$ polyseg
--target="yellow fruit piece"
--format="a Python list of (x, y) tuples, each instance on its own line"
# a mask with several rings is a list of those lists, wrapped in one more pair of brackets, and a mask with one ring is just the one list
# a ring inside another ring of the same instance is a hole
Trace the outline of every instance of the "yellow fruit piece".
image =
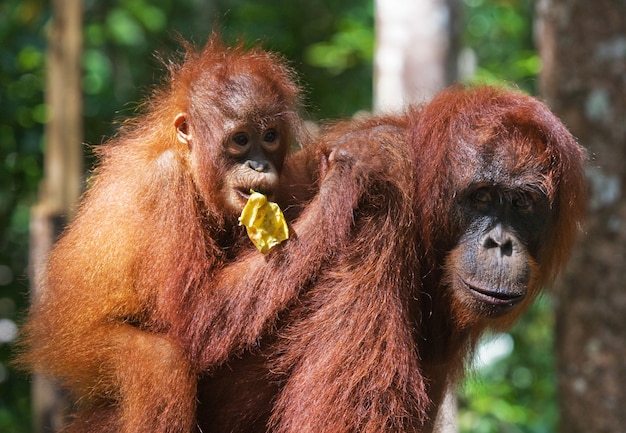
[(251, 194), (239, 218), (239, 224), (246, 227), (247, 233), (252, 242), (259, 251), (264, 254), (272, 248), (290, 237), (284, 215), (277, 204), (269, 201), (265, 195), (251, 190)]

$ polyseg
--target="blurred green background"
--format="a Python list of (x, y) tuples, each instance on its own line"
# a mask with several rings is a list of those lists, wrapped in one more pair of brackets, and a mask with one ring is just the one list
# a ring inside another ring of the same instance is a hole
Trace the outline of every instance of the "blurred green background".
[[(161, 78), (163, 70), (154, 56), (155, 50), (166, 54), (178, 48), (174, 41), (178, 34), (201, 45), (216, 22), (227, 40), (244, 39), (282, 53), (299, 72), (307, 93), (307, 111), (313, 119), (336, 118), (371, 109), (374, 11), (373, 0), (310, 0), (304, 1), (282, 0), (128, 0), (104, 1), (85, 0), (83, 78), (85, 143), (98, 144), (115, 132), (115, 121), (131, 114), (136, 105)], [(46, 108), (44, 101), (46, 36), (50, 23), (50, 4), (42, 0), (4, 0), (0, 5), (0, 432), (25, 433), (32, 431), (28, 378), (9, 367), (12, 344), (27, 303), (28, 282), (27, 275), (29, 212), (36, 199), (42, 173)], [(553, 316), (549, 297), (543, 297), (509, 334), (494, 337), (459, 391), (459, 424), (463, 432), (554, 432), (558, 416), (556, 403), (553, 360)], [(462, 51), (477, 59), (476, 80), (507, 80), (534, 94), (540, 62), (532, 41), (532, 0), (460, 0), (463, 12)]]

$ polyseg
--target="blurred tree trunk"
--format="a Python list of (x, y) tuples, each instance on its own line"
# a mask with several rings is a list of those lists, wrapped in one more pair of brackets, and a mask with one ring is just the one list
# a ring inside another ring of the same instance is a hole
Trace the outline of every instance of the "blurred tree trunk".
[(458, 0), (376, 0), (376, 44), (374, 82), (374, 105), (377, 110), (396, 109), (408, 103), (427, 101), (436, 93), (457, 79), (457, 61), (459, 42), (458, 18), (460, 7)]
[(624, 432), (626, 427), (626, 203), (623, 194), (626, 172), (626, 2), (622, 0), (542, 0), (539, 5), (541, 54), (544, 66), (541, 78), (542, 94), (589, 151), (591, 161), (588, 172), (590, 191), (589, 213), (584, 237), (558, 293), (557, 328), (557, 371), (561, 410), (560, 431), (564, 433), (585, 433)]
[[(43, 182), (40, 186), (39, 202), (33, 207), (31, 215), (31, 239), (29, 264), (31, 285), (31, 302), (36, 302), (41, 293), (35, 276), (42, 270), (49, 252), (59, 233), (74, 213), (74, 207), (81, 192), (83, 170), (82, 127), (81, 55), (82, 49), (82, 0), (52, 0), (52, 25), (48, 41), (46, 100), (49, 118), (45, 131), (46, 144)], [(44, 377), (35, 374), (32, 386), (32, 399), (34, 431), (38, 433), (58, 431), (62, 427), (65, 401), (61, 393), (51, 381)]]
[[(374, 84), (374, 106), (376, 111), (397, 110), (410, 103), (417, 103), (430, 100), (436, 93), (457, 80), (457, 63), (460, 41), (460, 4), (458, 0), (376, 0), (376, 42)], [(435, 431), (439, 433), (453, 433), (457, 431), (456, 415), (457, 411), (455, 392), (451, 391), (447, 395), (436, 420)]]

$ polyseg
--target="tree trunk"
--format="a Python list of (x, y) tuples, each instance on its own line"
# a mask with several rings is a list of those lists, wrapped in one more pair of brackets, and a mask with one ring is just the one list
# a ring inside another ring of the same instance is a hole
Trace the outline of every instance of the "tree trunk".
[(376, 0), (376, 44), (374, 82), (374, 105), (376, 110), (397, 109), (405, 104), (430, 100), (433, 95), (456, 80), (457, 76), (456, 60), (458, 55), (459, 33), (457, 25), (460, 6), (457, 0)]
[[(31, 214), (30, 232), (31, 239), (29, 264), (31, 285), (31, 302), (36, 302), (40, 294), (36, 276), (44, 266), (49, 252), (56, 238), (73, 213), (81, 192), (83, 171), (82, 126), (81, 56), (82, 48), (82, 0), (53, 0), (53, 17), (48, 49), (47, 68), (46, 102), (50, 117), (45, 129), (46, 143), (44, 179), (41, 185), (39, 202), (33, 208)], [(41, 375), (34, 375), (32, 387), (32, 398), (34, 431), (38, 433), (58, 431), (62, 427), (65, 402), (62, 394), (52, 382)]]
[(566, 433), (585, 433), (624, 432), (626, 427), (626, 271), (626, 202), (622, 192), (626, 170), (626, 0), (543, 0), (539, 5), (541, 54), (544, 66), (541, 77), (542, 92), (551, 106), (590, 152), (588, 175), (590, 189), (589, 212), (584, 237), (558, 292), (557, 327), (557, 371), (561, 410), (560, 431)]

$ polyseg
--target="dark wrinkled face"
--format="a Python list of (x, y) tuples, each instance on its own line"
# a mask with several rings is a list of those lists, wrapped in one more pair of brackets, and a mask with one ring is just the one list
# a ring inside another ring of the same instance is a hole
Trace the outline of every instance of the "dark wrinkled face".
[(503, 185), (484, 183), (472, 185), (458, 196), (455, 212), (462, 218), (462, 234), (458, 243), (446, 259), (446, 279), (452, 287), (458, 309), (468, 308), (481, 317), (498, 317), (508, 312), (523, 301), (533, 287), (537, 264), (537, 256), (540, 246), (540, 238), (548, 221), (549, 206), (547, 197), (536, 191), (520, 189), (510, 189)]
[(453, 311), (459, 322), (504, 316), (528, 299), (536, 292), (541, 281), (540, 268), (545, 258), (549, 230), (559, 230), (551, 226), (553, 218), (551, 205), (545, 191), (550, 191), (549, 160), (543, 140), (532, 135), (508, 134), (498, 131), (472, 138), (480, 143), (479, 137), (485, 141), (470, 148), (474, 151), (464, 155), (467, 168), (457, 174), (457, 185), (463, 185), (452, 200), (452, 216), (458, 240), (446, 257), (444, 265), (445, 279), (451, 289)]

